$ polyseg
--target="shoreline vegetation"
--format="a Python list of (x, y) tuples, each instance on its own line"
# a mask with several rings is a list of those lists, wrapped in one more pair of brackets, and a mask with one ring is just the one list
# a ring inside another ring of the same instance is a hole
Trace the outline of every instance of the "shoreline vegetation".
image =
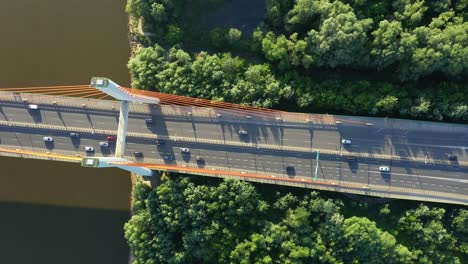
[(321, 192), (253, 183), (230, 179), (212, 179), (179, 174), (163, 176), (160, 184), (153, 189), (146, 184), (137, 184), (134, 194), (134, 206), (135, 214), (125, 226), (125, 236), (134, 255), (134, 263), (326, 263), (466, 263), (468, 254), (468, 211), (465, 207), (397, 200), (381, 200), (377, 198), (354, 199), (338, 193)]
[[(468, 38), (466, 34), (467, 1), (418, 1), (314, 0), (190, 0), (128, 0), (129, 38), (132, 54), (129, 64), (133, 87), (208, 99), (295, 111), (353, 115), (381, 116), (464, 123), (468, 122), (467, 52)], [(229, 179), (224, 180), (169, 173), (164, 173), (159, 184), (151, 187), (139, 177), (132, 178), (132, 218), (125, 226), (125, 235), (132, 252), (131, 263), (430, 263), (468, 263), (468, 210), (461, 206), (367, 197), (258, 184)]]
[[(151, 34), (144, 35), (134, 30), (133, 38), (140, 43), (128, 65), (133, 78), (132, 86), (137, 88), (209, 99), (301, 112), (373, 116), (468, 123), (468, 40), (466, 16), (467, 6), (464, 0), (440, 3), (433, 1), (412, 3), (408, 0), (399, 0), (392, 4), (387, 1), (373, 1), (370, 5), (362, 0), (331, 1), (305, 0), (265, 0), (247, 1), (254, 11), (262, 10), (257, 14), (250, 14), (229, 1), (218, 0), (168, 1), (152, 0), (146, 3), (130, 0), (127, 5), (127, 11), (134, 19), (134, 25)], [(223, 5), (228, 5), (232, 11), (228, 17), (223, 11)], [(246, 1), (239, 0), (237, 5), (244, 7)], [(224, 20), (229, 20), (230, 24), (224, 26)], [(217, 12), (225, 17), (216, 16)]]

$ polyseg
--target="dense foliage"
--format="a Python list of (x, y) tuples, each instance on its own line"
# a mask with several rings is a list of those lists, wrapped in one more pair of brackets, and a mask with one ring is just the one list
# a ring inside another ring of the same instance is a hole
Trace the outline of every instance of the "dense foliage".
[(236, 180), (229, 180), (208, 184), (198, 184), (188, 177), (178, 176), (177, 178), (164, 177), (161, 185), (153, 190), (142, 184), (135, 188), (135, 214), (125, 226), (125, 235), (135, 255), (135, 263), (461, 263), (466, 260), (468, 224), (468, 211), (462, 209), (446, 211), (445, 209), (423, 205), (410, 207), (406, 212), (395, 209), (399, 205), (393, 204), (376, 207), (374, 219), (357, 215), (359, 208), (368, 205), (364, 203), (347, 205), (348, 211), (353, 211), (345, 215), (343, 211), (344, 205), (339, 199), (323, 198), (315, 192), (306, 194), (280, 193), (268, 188), (261, 192), (252, 184)]
[[(467, 0), (450, 1), (428, 0), (367, 1), (361, 0), (266, 0), (266, 10), (263, 23), (250, 36), (235, 28), (205, 28), (197, 23), (197, 16), (206, 17), (225, 1), (219, 0), (204, 1), (154, 0), (128, 0), (127, 11), (135, 17), (144, 19), (145, 30), (156, 33), (149, 47), (141, 49), (129, 63), (129, 67), (134, 77), (133, 85), (140, 88), (224, 101), (267, 107), (273, 107), (296, 111), (364, 115), (373, 115), (468, 122), (468, 43)], [(199, 51), (195, 53), (186, 51), (183, 47)]]

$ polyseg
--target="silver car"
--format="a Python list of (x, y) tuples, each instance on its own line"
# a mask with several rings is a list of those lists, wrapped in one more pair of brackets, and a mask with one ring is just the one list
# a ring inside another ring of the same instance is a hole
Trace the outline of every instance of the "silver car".
[(94, 152), (94, 148), (90, 146), (86, 146), (85, 149), (86, 152)]
[(240, 135), (248, 135), (248, 132), (245, 130), (239, 130), (238, 133)]
[(390, 172), (390, 168), (387, 166), (380, 166), (379, 169), (380, 172)]
[(342, 139), (341, 142), (343, 145), (347, 145), (351, 144), (351, 140), (346, 139)]
[(44, 136), (43, 139), (44, 142), (53, 142), (53, 138), (51, 137)]
[(183, 153), (189, 153), (190, 151), (190, 149), (188, 148), (180, 148), (180, 151)]
[(109, 147), (109, 143), (107, 142), (99, 142), (99, 146), (104, 147)]

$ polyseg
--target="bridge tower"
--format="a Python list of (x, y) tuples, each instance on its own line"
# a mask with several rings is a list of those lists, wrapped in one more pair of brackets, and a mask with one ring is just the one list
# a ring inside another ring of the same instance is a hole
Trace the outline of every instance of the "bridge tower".
[(91, 167), (116, 167), (140, 174), (146, 176), (150, 176), (153, 174), (151, 170), (144, 168), (121, 165), (115, 165), (114, 162), (127, 162), (129, 161), (124, 159), (125, 153), (127, 129), (128, 125), (128, 116), (130, 103), (159, 104), (160, 100), (157, 98), (141, 95), (132, 94), (127, 90), (123, 88), (108, 78), (100, 77), (92, 77), (90, 85), (99, 90), (120, 101), (121, 103), (116, 144), (115, 157), (107, 157), (83, 158), (82, 166)]
[(119, 116), (118, 131), (116, 145), (115, 158), (123, 158), (125, 153), (126, 139), (128, 123), (128, 118), (129, 106), (130, 102), (138, 103), (155, 104), (159, 104), (160, 100), (152, 97), (132, 94), (111, 80), (107, 78), (101, 77), (92, 77), (91, 82), (91, 86), (103, 92), (116, 99), (121, 101), (120, 113)]

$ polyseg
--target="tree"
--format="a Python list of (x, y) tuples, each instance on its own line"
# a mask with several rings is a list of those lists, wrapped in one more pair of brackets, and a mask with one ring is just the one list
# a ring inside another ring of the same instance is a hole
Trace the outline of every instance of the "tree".
[(229, 92), (229, 101), (237, 102), (246, 104), (249, 103), (255, 106), (266, 107), (270, 107), (278, 103), (280, 98), (285, 94), (288, 94), (274, 76), (271, 72), (269, 66), (265, 64), (261, 64), (259, 65), (252, 65), (247, 68), (242, 79), (237, 82)]
[(386, 113), (392, 113), (398, 104), (398, 98), (394, 96), (388, 95), (379, 100), (376, 104), (376, 106), (381, 112)]
[(403, 29), (400, 21), (394, 21), (390, 22), (386, 20), (384, 20), (379, 23), (379, 27), (372, 34), (374, 38), (372, 45), (371, 53), (370, 54), (374, 57), (373, 64), (377, 66), (377, 68), (381, 70), (399, 61), (403, 58), (403, 50), (400, 43), (401, 33), (402, 35)]
[(229, 43), (231, 46), (235, 46), (240, 40), (242, 36), (242, 32), (239, 29), (235, 28), (230, 28), (227, 35), (227, 39)]
[(445, 210), (441, 208), (430, 208), (424, 205), (418, 206), (418, 208), (406, 211), (405, 215), (400, 218), (398, 225), (399, 236), (401, 240), (405, 242), (409, 249), (413, 252), (420, 263), (460, 263), (459, 259), (455, 254), (456, 247), (455, 244), (456, 240), (450, 235), (441, 222), (445, 214)]
[(457, 213), (458, 213), (453, 219), (452, 223), (452, 227), (454, 231), (455, 237), (459, 240), (459, 244), (458, 251), (461, 257), (461, 263), (466, 263), (467, 260), (468, 262), (468, 210), (463, 209), (459, 209)]
[(400, 72), (401, 79), (406, 80), (416, 80), (421, 77), (432, 73), (438, 71), (442, 72), (449, 76), (462, 76), (468, 71), (468, 37), (465, 30), (468, 26), (468, 22), (463, 22), (459, 19), (453, 17), (453, 13), (449, 12), (441, 14), (439, 17), (433, 19), (429, 27), (419, 27), (410, 33), (403, 33), (401, 42), (406, 54), (401, 67)]
[(128, 0), (126, 6), (126, 12), (138, 18), (141, 17), (149, 17), (151, 13), (151, 2), (148, 0)]
[(294, 2), (293, 0), (267, 0), (267, 9), (265, 17), (265, 22), (270, 26), (274, 28), (278, 29), (282, 28), (285, 15), (290, 9), (293, 6)]
[(398, 0), (393, 3), (395, 9), (398, 11), (394, 13), (394, 16), (400, 21), (407, 27), (412, 28), (418, 26), (422, 20), (425, 12), (428, 8), (424, 4), (424, 0)]
[(176, 25), (169, 25), (168, 28), (167, 32), (165, 36), (165, 40), (168, 44), (173, 45), (180, 43), (183, 40), (184, 32), (182, 28)]
[(411, 252), (404, 246), (396, 244), (396, 239), (390, 234), (382, 231), (376, 227), (375, 223), (366, 218), (354, 217), (344, 220), (344, 237), (348, 247), (346, 250), (347, 253), (344, 257), (345, 263), (407, 263), (411, 262), (412, 258)]
[(226, 36), (228, 32), (227, 30), (219, 27), (212, 29), (209, 33), (210, 44), (215, 48), (217, 49), (221, 49), (227, 45), (227, 38)]
[(468, 237), (467, 239), (465, 235), (468, 235), (468, 210), (463, 209), (459, 209), (461, 210), (458, 210), (458, 214), (453, 220), (452, 225), (455, 232), (459, 233), (461, 237), (465, 237), (468, 242)]
[(318, 28), (321, 15), (325, 13), (326, 11), (331, 5), (328, 1), (306, 0), (297, 0), (295, 5), (287, 14), (288, 18), (286, 27), (289, 32), (293, 32), (301, 34), (301, 35), (313, 28), (315, 29)]
[(159, 79), (156, 74), (164, 70), (168, 65), (165, 55), (166, 51), (158, 45), (153, 46), (155, 47), (151, 47), (140, 49), (137, 55), (129, 60), (128, 67), (133, 77), (132, 86), (147, 90), (154, 90), (159, 87)]
[(372, 19), (357, 19), (351, 7), (339, 1), (335, 1), (331, 6), (328, 15), (324, 19), (318, 31), (313, 29), (309, 31), (306, 40), (309, 46), (311, 56), (316, 62), (317, 66), (326, 66), (334, 68), (339, 65), (367, 65), (369, 61), (369, 56), (366, 47), (368, 41), (367, 36), (368, 31), (371, 29)]

